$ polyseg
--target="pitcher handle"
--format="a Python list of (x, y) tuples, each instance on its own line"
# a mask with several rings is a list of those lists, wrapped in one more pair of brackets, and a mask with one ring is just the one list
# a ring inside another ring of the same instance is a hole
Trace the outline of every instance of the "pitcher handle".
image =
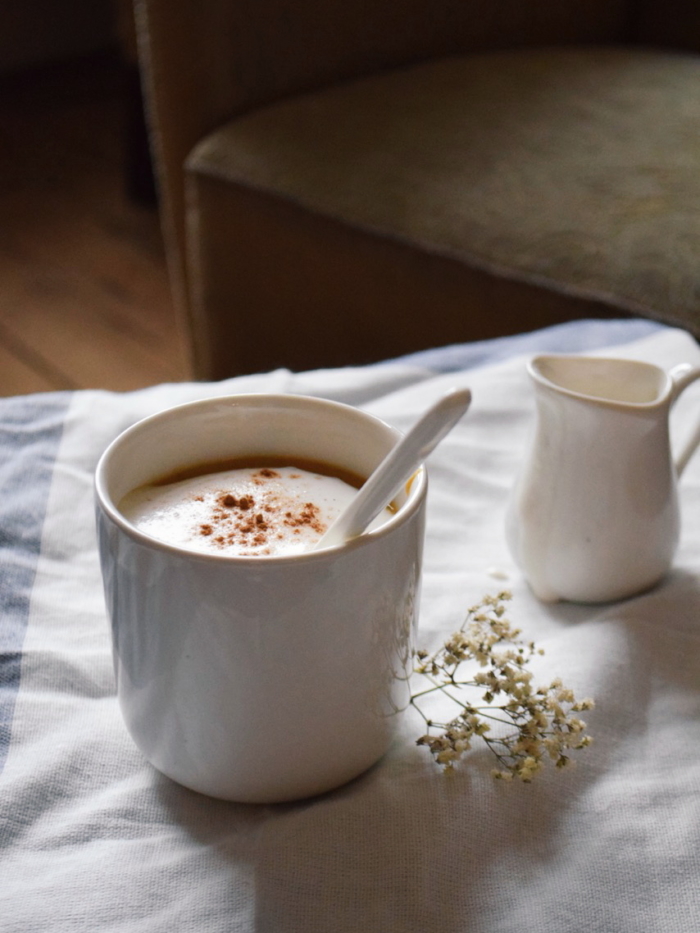
[[(671, 404), (673, 405), (685, 388), (700, 378), (700, 366), (687, 363), (682, 363), (672, 368), (668, 374), (672, 382)], [(688, 462), (700, 444), (700, 420), (674, 462), (679, 478)]]

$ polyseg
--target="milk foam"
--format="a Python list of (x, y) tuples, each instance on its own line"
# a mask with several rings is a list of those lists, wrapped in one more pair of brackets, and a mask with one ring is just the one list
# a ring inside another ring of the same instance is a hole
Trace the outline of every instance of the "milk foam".
[[(159, 540), (194, 551), (232, 556), (275, 556), (295, 554), (310, 550), (358, 491), (339, 478), (292, 467), (251, 467), (206, 474), (164, 485), (147, 485), (132, 491), (120, 503), (119, 510), (139, 530)], [(392, 515), (388, 508), (369, 527), (377, 527)]]

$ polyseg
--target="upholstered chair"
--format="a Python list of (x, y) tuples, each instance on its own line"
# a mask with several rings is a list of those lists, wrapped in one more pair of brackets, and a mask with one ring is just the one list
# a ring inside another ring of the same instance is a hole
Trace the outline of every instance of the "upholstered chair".
[(136, 0), (140, 54), (173, 288), (189, 338), (197, 377), (214, 378), (283, 366), (297, 369), (368, 362), (427, 347), (512, 333), (584, 316), (643, 315), (700, 331), (700, 4), (693, 0), (277, 0)]

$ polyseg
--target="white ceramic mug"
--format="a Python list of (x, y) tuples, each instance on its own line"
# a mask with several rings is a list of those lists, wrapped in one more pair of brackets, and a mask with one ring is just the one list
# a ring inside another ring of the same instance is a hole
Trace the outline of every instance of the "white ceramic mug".
[(159, 770), (184, 786), (216, 797), (244, 802), (274, 802), (306, 797), (337, 787), (368, 769), (385, 753), (396, 728), (397, 712), (407, 705), (412, 642), (417, 620), (424, 532), (427, 477), (424, 470), (396, 501), (398, 511), (380, 527), (342, 546), (284, 557), (238, 557), (197, 553), (156, 540), (138, 531), (119, 511), (118, 502), (131, 489), (193, 465), (239, 457), (278, 455), (323, 461), (367, 477), (401, 436), (379, 419), (346, 405), (308, 397), (285, 395), (243, 395), (199, 401), (174, 408), (140, 421), (117, 438), (102, 456), (96, 472), (97, 530), (106, 601), (111, 622), (118, 697), (127, 728), (147, 759)]

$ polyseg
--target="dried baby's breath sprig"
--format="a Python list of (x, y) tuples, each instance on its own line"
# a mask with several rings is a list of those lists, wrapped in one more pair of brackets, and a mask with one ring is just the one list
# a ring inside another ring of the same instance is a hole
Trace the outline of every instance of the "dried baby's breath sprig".
[[(425, 651), (416, 651), (417, 672), (427, 679), (429, 686), (412, 694), (410, 702), (426, 722), (428, 732), (417, 740), (417, 744), (428, 747), (436, 762), (449, 772), (468, 749), (475, 738), (481, 738), (495, 756), (497, 764), (492, 773), (495, 778), (509, 781), (515, 778), (527, 783), (540, 771), (548, 757), (560, 769), (570, 762), (568, 751), (582, 749), (590, 745), (593, 739), (585, 732), (586, 724), (575, 714), (594, 707), (592, 699), (576, 700), (572, 691), (555, 678), (548, 686), (533, 688), (528, 663), (535, 654), (544, 654), (535, 644), (522, 639), (520, 630), (513, 627), (506, 617), (506, 603), (513, 597), (509, 591), (502, 591), (496, 596), (488, 596), (469, 610), (462, 626), (432, 655)], [(439, 693), (455, 703), (459, 711), (449, 722), (439, 722), (429, 717), (422, 708), (430, 696)], [(479, 667), (469, 677), (464, 677), (462, 665), (471, 662)]]

